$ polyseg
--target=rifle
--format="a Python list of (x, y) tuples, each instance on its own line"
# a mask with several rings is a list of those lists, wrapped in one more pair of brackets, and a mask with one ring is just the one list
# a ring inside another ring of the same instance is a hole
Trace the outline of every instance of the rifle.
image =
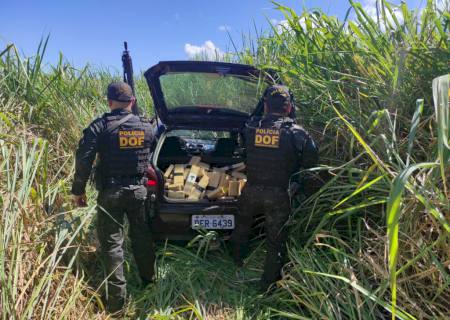
[[(136, 96), (135, 93), (133, 74), (132, 60), (128, 50), (128, 46), (126, 40), (124, 43), (124, 50), (122, 55), (123, 71), (123, 81), (130, 85), (132, 89), (133, 95)], [(134, 115), (139, 115), (139, 110), (138, 105), (136, 100), (132, 107), (132, 111)]]

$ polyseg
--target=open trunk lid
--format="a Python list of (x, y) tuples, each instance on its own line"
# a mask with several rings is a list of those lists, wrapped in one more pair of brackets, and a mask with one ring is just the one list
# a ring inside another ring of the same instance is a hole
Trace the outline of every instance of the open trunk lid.
[(217, 62), (193, 61), (166, 61), (161, 62), (147, 70), (144, 74), (152, 95), (156, 112), (165, 125), (174, 129), (198, 129), (237, 130), (242, 128), (245, 122), (261, 102), (261, 98), (266, 87), (277, 79), (272, 75), (267, 76), (252, 66), (240, 64)]

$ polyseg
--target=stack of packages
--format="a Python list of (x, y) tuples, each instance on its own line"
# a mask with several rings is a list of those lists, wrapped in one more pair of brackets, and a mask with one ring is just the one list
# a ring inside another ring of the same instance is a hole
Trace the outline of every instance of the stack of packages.
[(242, 172), (245, 168), (245, 164), (241, 163), (219, 168), (214, 167), (202, 162), (200, 157), (193, 156), (188, 164), (173, 164), (168, 167), (164, 173), (165, 183), (165, 193), (168, 198), (177, 199), (198, 200), (202, 199), (217, 200), (233, 199), (239, 196), (246, 182), (246, 175)]

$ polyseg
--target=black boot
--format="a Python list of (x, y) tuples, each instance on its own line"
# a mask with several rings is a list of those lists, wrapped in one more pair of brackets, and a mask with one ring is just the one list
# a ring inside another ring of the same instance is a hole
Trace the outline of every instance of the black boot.
[(232, 251), (232, 255), (234, 263), (237, 265), (235, 266), (242, 267), (243, 265), (243, 259), (248, 255), (249, 249), (248, 244), (243, 244), (233, 243)]
[(259, 292), (264, 295), (268, 296), (270, 295), (275, 291), (276, 287), (275, 281), (270, 281), (265, 278), (264, 275), (263, 275), (260, 280), (259, 285)]
[(141, 277), (141, 285), (142, 289), (144, 289), (154, 282), (153, 280), (149, 280)]

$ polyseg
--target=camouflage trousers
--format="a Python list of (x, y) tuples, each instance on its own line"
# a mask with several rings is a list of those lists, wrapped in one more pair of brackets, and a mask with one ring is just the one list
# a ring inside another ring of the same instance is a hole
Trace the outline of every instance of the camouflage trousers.
[(240, 212), (236, 219), (236, 227), (232, 235), (231, 239), (234, 249), (234, 255), (238, 255), (237, 259), (242, 259), (247, 248), (253, 222), (256, 215), (264, 214), (265, 218), (265, 224), (266, 244), (267, 252), (264, 265), (264, 272), (261, 279), (261, 284), (265, 289), (272, 283), (280, 279), (280, 272), (283, 265), (286, 253), (286, 244), (288, 236), (285, 226), (290, 214), (290, 204), (289, 197), (285, 189), (274, 187), (253, 186), (249, 185), (244, 189), (240, 199)]
[(149, 224), (149, 219), (145, 209), (145, 200), (148, 193), (144, 185), (131, 185), (126, 187), (120, 187), (118, 186), (104, 189), (99, 192), (98, 201), (97, 232), (100, 245), (101, 255), (106, 275), (108, 278), (105, 293), (106, 306), (109, 312), (115, 312), (121, 310), (124, 304), (126, 296), (126, 282), (123, 269), (124, 259), (123, 245), (124, 237), (124, 217), (127, 216), (129, 224), (129, 236), (133, 253), (139, 272), (141, 279), (145, 282), (151, 282), (154, 272), (154, 262), (155, 258), (154, 247)]

